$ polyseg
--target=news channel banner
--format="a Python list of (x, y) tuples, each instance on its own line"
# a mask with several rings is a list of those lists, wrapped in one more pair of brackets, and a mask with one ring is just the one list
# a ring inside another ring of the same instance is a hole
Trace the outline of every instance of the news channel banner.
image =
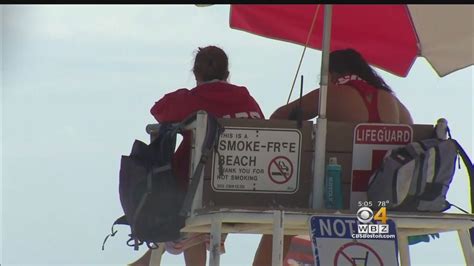
[(356, 217), (359, 223), (357, 225), (357, 233), (354, 233), (352, 237), (356, 239), (396, 239), (395, 229), (395, 225), (392, 221), (387, 221), (387, 211), (386, 206), (390, 203), (387, 199), (386, 201), (378, 201), (374, 202), (370, 201), (358, 201), (358, 209), (356, 215)]

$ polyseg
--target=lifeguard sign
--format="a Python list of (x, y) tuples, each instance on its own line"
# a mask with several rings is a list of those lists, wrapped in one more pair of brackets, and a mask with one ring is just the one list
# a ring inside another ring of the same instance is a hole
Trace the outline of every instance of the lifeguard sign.
[(254, 192), (263, 193), (285, 193), (290, 194), (294, 193), (298, 190), (300, 169), (299, 164), (301, 153), (301, 143), (302, 139), (301, 132), (296, 129), (272, 128), (226, 127), (224, 132), (220, 135), (216, 152), (213, 157), (211, 179), (212, 189), (217, 192), (243, 192), (250, 193)]
[(352, 168), (351, 199), (350, 203), (351, 210), (357, 211), (358, 207), (358, 202), (367, 200), (367, 189), (369, 178), (376, 170), (380, 166), (387, 151), (400, 147), (412, 142), (413, 136), (413, 132), (411, 127), (407, 125), (393, 124), (373, 124), (363, 123), (356, 126), (354, 130), (354, 136), (352, 162)]

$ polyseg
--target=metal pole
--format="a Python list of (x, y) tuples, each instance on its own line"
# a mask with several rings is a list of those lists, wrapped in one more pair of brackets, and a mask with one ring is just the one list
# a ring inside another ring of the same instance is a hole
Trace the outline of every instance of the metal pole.
[(324, 14), (323, 37), (322, 52), (321, 75), (321, 83), (319, 101), (319, 118), (326, 119), (327, 90), (328, 84), (328, 80), (329, 58), (330, 50), (332, 15), (332, 5), (324, 5)]
[(319, 92), (319, 115), (317, 119), (315, 147), (315, 156), (314, 169), (313, 184), (312, 205), (313, 209), (320, 209), (324, 208), (324, 186), (325, 166), (326, 138), (327, 128), (326, 107), (327, 99), (328, 77), (329, 57), (331, 32), (332, 10), (332, 5), (325, 5), (324, 12), (323, 42), (322, 49), (321, 81), (321, 86)]

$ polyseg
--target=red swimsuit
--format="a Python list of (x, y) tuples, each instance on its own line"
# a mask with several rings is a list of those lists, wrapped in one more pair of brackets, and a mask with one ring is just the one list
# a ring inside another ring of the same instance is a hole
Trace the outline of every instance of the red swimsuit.
[(351, 76), (346, 76), (339, 78), (337, 84), (340, 85), (344, 84), (350, 86), (354, 88), (358, 91), (362, 98), (365, 104), (368, 111), (368, 123), (382, 123), (378, 110), (378, 89), (372, 86), (357, 76), (355, 75), (349, 75)]

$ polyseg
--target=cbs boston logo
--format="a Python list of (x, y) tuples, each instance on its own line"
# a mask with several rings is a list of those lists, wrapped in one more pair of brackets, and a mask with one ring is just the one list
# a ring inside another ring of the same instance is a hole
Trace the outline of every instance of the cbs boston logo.
[(382, 207), (375, 213), (368, 207), (360, 207), (357, 212), (357, 219), (359, 222), (357, 225), (357, 234), (352, 235), (353, 238), (389, 238), (393, 237), (389, 234), (389, 224), (387, 224), (387, 220), (386, 207)]

